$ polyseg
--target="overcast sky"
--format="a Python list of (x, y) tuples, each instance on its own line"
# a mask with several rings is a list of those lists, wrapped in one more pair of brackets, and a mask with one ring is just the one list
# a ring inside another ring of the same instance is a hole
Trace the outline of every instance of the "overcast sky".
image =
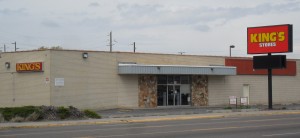
[(32, 50), (42, 46), (60, 46), (66, 49), (109, 51), (108, 42), (109, 37), (108, 35), (111, 30), (113, 34), (113, 39), (118, 41), (114, 43), (113, 51), (133, 51), (131, 43), (136, 42), (137, 52), (165, 53), (176, 54), (179, 52), (187, 52), (184, 54), (228, 56), (230, 44), (236, 46), (232, 51), (232, 56), (247, 56), (247, 45), (246, 40), (247, 34), (247, 27), (261, 26), (283, 24), (292, 24), (294, 33), (294, 52), (287, 54), (289, 58), (296, 58), (300, 59), (300, 0), (0, 0), (0, 47), (3, 47), (4, 43), (8, 47), (7, 51), (13, 51), (15, 46), (11, 43), (16, 41), (20, 50)]

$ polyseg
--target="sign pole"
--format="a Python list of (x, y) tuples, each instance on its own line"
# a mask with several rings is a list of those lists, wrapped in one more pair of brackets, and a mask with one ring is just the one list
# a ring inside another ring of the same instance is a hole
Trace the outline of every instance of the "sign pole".
[[(268, 68), (268, 105), (269, 109), (272, 109), (272, 68), (270, 65)], [(271, 53), (268, 53), (269, 60), (270, 58), (271, 60)], [(269, 61), (268, 65), (269, 64), (270, 64), (271, 61)]]

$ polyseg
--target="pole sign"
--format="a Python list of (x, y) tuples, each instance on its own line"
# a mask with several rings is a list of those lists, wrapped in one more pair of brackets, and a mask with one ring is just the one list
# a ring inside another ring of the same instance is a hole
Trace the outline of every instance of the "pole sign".
[(292, 25), (286, 24), (284, 25), (267, 26), (257, 27), (248, 27), (247, 30), (247, 53), (250, 54), (255, 54), (274, 53), (279, 53), (292, 52), (293, 50), (293, 42), (292, 29)]
[(275, 68), (285, 68), (286, 66), (286, 56), (284, 55), (273, 56), (270, 54), (274, 53), (278, 53), (293, 52), (293, 38), (292, 25), (288, 24), (287, 24), (282, 25), (265, 26), (259, 27), (251, 27), (247, 28), (247, 53), (250, 54), (269, 54), (266, 56), (254, 56), (253, 60), (253, 64), (255, 69), (268, 69), (268, 101), (269, 109), (272, 109), (272, 69)]

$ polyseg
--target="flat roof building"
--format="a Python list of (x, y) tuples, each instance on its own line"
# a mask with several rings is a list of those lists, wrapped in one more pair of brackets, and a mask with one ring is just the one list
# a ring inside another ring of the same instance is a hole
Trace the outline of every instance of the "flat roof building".
[[(215, 56), (183, 55), (143, 53), (115, 52), (85, 51), (63, 50), (46, 50), (42, 51), (29, 51), (5, 53), (1, 53), (0, 64), (0, 107), (10, 107), (30, 105), (74, 106), (82, 109), (87, 108), (95, 109), (104, 108), (131, 107), (129, 108), (154, 108), (162, 106), (207, 106), (228, 105), (230, 96), (241, 97), (247, 97), (249, 105), (262, 104), (267, 104), (268, 100), (267, 83), (267, 78), (266, 71), (262, 70), (253, 70), (252, 63), (252, 58), (238, 58)], [(286, 69), (274, 70), (273, 83), (273, 104), (281, 104), (300, 103), (300, 80), (299, 71), (300, 60), (288, 60)]]

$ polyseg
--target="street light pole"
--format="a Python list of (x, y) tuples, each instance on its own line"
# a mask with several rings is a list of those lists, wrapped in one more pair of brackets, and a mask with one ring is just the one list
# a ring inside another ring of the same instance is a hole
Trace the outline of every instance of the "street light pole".
[(230, 51), (229, 49), (230, 55), (231, 58), (231, 49), (236, 47), (234, 45), (230, 45)]

